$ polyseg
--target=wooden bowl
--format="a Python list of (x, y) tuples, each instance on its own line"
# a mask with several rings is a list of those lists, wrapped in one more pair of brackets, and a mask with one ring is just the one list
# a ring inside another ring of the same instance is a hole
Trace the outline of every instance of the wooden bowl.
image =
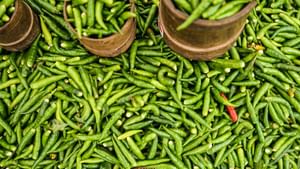
[(10, 21), (1, 27), (0, 28), (0, 47), (6, 50), (10, 51), (14, 51), (14, 52), (23, 50), (30, 46), (40, 32), (40, 28), (39, 21), (37, 16), (26, 3), (22, 0), (16, 0), (15, 5), (15, 11), (11, 17)]
[[(96, 55), (103, 57), (113, 57), (117, 56), (126, 51), (131, 45), (135, 38), (136, 32), (136, 22), (135, 18), (131, 18), (126, 21), (126, 22), (122, 28), (120, 33), (117, 33), (107, 37), (99, 39), (86, 37), (82, 36), (79, 40), (82, 45), (90, 52)], [(76, 33), (76, 31), (73, 27), (68, 21), (68, 18), (66, 10), (68, 2), (68, 0), (64, 0), (64, 18), (73, 32)], [(135, 6), (134, 1), (130, 1), (131, 7), (130, 7), (132, 12), (135, 12)]]
[(171, 0), (161, 0), (159, 10), (159, 26), (163, 37), (166, 43), (176, 52), (192, 60), (210, 60), (217, 57), (221, 56), (230, 48), (240, 35), (243, 30), (246, 20), (248, 16), (252, 9), (256, 6), (256, 2), (254, 1), (246, 5), (241, 11), (234, 15), (220, 20), (207, 20), (199, 19), (195, 21), (187, 28), (178, 32), (176, 28), (180, 25), (187, 19), (188, 15), (184, 13), (176, 8)]

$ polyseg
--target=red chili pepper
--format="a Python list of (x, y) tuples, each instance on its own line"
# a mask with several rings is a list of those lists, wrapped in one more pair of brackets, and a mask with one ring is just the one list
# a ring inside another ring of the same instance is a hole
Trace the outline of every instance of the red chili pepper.
[[(232, 122), (236, 123), (234, 122), (237, 122), (238, 118), (238, 116), (234, 107), (232, 106), (226, 106), (226, 109), (229, 114), (232, 121)], [(220, 94), (223, 98), (227, 100), (227, 98), (224, 93), (220, 93)]]

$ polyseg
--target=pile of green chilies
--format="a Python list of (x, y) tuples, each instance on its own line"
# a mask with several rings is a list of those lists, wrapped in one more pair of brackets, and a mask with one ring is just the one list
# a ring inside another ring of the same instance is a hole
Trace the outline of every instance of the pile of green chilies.
[(232, 16), (237, 13), (250, 2), (253, 0), (230, 0), (232, 1), (219, 0), (172, 0), (178, 9), (179, 9), (189, 14), (188, 18), (177, 28), (178, 31), (183, 30), (190, 26), (195, 20), (200, 19), (217, 20), (224, 19), (224, 18)]
[(0, 3), (0, 27), (2, 26), (10, 20), (10, 18), (14, 12), (15, 10), (14, 4), (15, 0), (2, 0)]
[(130, 18), (135, 17), (135, 13), (130, 11), (131, 7), (129, 0), (122, 1), (118, 1), (108, 0), (105, 1), (101, 0), (78, 0), (73, 2), (67, 6), (67, 14), (70, 22), (76, 29), (79, 39), (82, 35), (85, 36), (95, 38), (100, 38), (108, 36), (117, 32), (120, 32), (122, 28), (126, 21)]
[(156, 36), (158, 36), (158, 34), (153, 33), (155, 32), (159, 32), (159, 30), (157, 26), (157, 13), (159, 4), (159, 0), (153, 0), (151, 1), (146, 0), (142, 1), (136, 1), (136, 13), (137, 27), (138, 27), (136, 36), (139, 38), (141, 38), (145, 35), (147, 35), (157, 44), (155, 35)]
[(60, 13), (46, 12), (43, 8), (38, 9), (42, 23), (42, 35), (37, 38), (29, 49), (21, 53), (14, 53), (0, 50), (0, 168), (95, 168), (116, 169), (120, 168), (173, 169), (215, 168), (219, 169), (250, 168), (275, 169), (298, 169), (300, 165), (300, 86), (300, 61), (298, 57), (300, 52), (299, 27), (300, 12), (296, 10), (300, 6), (292, 5), (292, 1), (258, 1), (257, 9), (251, 12), (244, 30), (235, 45), (222, 57), (209, 62), (191, 61), (173, 52), (163, 41), (156, 25), (157, 19), (157, 4), (151, 1), (137, 0), (137, 38), (129, 50), (115, 58), (101, 58), (91, 55), (82, 48), (77, 41), (72, 39), (71, 32), (63, 21)]

